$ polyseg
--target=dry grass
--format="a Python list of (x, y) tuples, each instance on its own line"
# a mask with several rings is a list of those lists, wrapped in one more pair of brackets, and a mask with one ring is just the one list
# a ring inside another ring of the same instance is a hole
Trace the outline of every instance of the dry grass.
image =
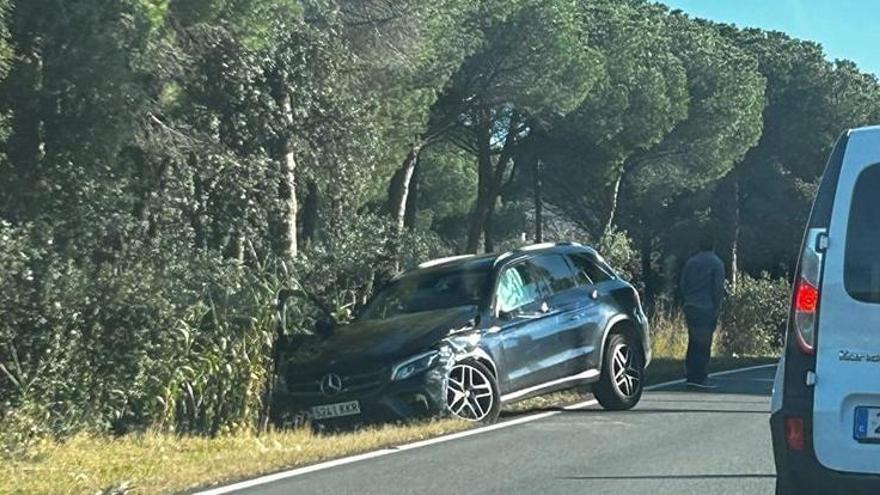
[(125, 493), (154, 494), (174, 493), (200, 486), (220, 483), (350, 455), (438, 436), (468, 428), (468, 423), (450, 420), (443, 420), (405, 426), (385, 426), (348, 434), (318, 436), (307, 430), (273, 432), (260, 436), (246, 434), (225, 436), (217, 438), (183, 437), (165, 434), (152, 434), (115, 438), (99, 436), (79, 436), (63, 442), (45, 441), (39, 444), (23, 459), (4, 459), (0, 465), (0, 492), (15, 494), (121, 494)]
[(657, 311), (651, 322), (651, 331), (653, 355), (655, 359), (683, 359), (687, 350), (688, 338), (685, 320), (683, 314), (679, 311)]
[[(209, 438), (154, 434), (116, 438), (100, 436), (80, 436), (61, 442), (48, 440), (37, 444), (24, 458), (4, 459), (0, 463), (0, 492), (16, 494), (163, 494), (179, 492), (201, 486), (212, 485), (438, 436), (468, 428), (470, 424), (451, 420), (439, 420), (409, 425), (389, 425), (346, 434), (317, 435), (308, 430), (280, 431), (258, 436), (243, 434)], [(682, 361), (687, 345), (687, 334), (681, 314), (671, 313), (655, 317), (652, 325), (654, 360), (648, 372), (647, 383), (654, 384), (679, 378), (682, 374)], [(555, 393), (535, 398), (504, 408), (507, 414), (549, 409), (586, 400), (587, 389)], [(713, 360), (712, 371), (768, 363), (770, 359), (739, 359), (722, 357)]]

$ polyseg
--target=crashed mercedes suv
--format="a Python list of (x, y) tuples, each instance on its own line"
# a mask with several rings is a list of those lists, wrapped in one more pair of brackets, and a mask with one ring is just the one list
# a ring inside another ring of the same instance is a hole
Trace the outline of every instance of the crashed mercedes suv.
[(624, 410), (633, 407), (642, 396), (644, 371), (651, 358), (647, 320), (634, 287), (620, 278), (594, 249), (572, 243), (535, 245), (502, 254), (454, 257), (430, 261), (396, 277), (370, 301), (352, 324), (337, 328), (303, 359), (289, 361), (283, 372), (282, 395), (289, 411), (298, 411), (314, 422), (368, 422), (447, 414), (471, 421), (490, 422), (497, 418), (501, 405), (552, 391), (590, 383), (598, 401), (605, 409)]

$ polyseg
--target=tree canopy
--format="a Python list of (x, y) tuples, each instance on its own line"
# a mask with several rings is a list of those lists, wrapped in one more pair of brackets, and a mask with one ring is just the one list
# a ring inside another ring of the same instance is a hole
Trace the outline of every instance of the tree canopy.
[(840, 132), (880, 119), (878, 78), (846, 60), (830, 61), (820, 45), (781, 33), (711, 23), (641, 0), (0, 0), (0, 311), (0, 423), (37, 418), (38, 427), (61, 435), (79, 430), (142, 431), (154, 427), (209, 433), (266, 424), (276, 372), (288, 350), (326, 320), (345, 322), (394, 274), (427, 258), (456, 253), (501, 250), (539, 240), (573, 240), (600, 246), (627, 274), (647, 281), (649, 299), (673, 299), (678, 269), (701, 231), (715, 232), (731, 273), (790, 277), (805, 216), (830, 149)]

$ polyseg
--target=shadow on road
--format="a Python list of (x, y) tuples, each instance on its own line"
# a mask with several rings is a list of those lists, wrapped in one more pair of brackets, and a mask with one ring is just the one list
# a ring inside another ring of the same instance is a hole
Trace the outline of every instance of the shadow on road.
[(683, 384), (679, 385), (675, 385), (657, 390), (653, 390), (654, 393), (684, 393), (699, 396), (714, 396), (718, 395), (725, 396), (733, 395), (763, 397), (769, 397), (772, 393), (772, 382), (763, 380), (723, 380), (719, 379), (714, 381), (718, 386), (718, 389), (704, 390), (689, 388)]
[[(705, 390), (690, 388), (681, 383), (646, 391), (640, 405), (625, 414), (703, 413), (708, 414), (760, 414), (765, 415), (769, 413), (769, 398), (772, 392), (772, 370), (764, 369), (746, 371), (741, 375), (720, 377), (711, 379), (719, 387), (709, 390)], [(594, 407), (583, 409), (570, 409), (560, 406), (546, 406), (513, 411), (502, 411), (501, 417), (509, 419), (542, 412), (560, 412), (584, 414), (606, 413)]]
[[(678, 414), (685, 413), (708, 414), (748, 414), (769, 415), (768, 408), (750, 410), (717, 408), (705, 408), (701, 409), (697, 408), (648, 408), (640, 407), (635, 409), (623, 412), (628, 415), (639, 414)], [(511, 419), (522, 416), (545, 412), (562, 412), (568, 414), (612, 414), (614, 413), (600, 409), (567, 409), (563, 407), (546, 407), (544, 408), (534, 408), (518, 411), (502, 412), (501, 417)]]

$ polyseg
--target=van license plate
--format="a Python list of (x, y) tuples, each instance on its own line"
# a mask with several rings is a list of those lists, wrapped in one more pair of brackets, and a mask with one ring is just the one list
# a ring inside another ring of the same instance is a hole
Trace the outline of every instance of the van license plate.
[(316, 406), (311, 408), (311, 417), (314, 419), (324, 419), (347, 416), (360, 414), (360, 408), (358, 400), (346, 402), (326, 405)]
[(880, 443), (880, 408), (868, 407), (856, 407), (855, 414), (854, 437), (857, 441), (865, 443)]

